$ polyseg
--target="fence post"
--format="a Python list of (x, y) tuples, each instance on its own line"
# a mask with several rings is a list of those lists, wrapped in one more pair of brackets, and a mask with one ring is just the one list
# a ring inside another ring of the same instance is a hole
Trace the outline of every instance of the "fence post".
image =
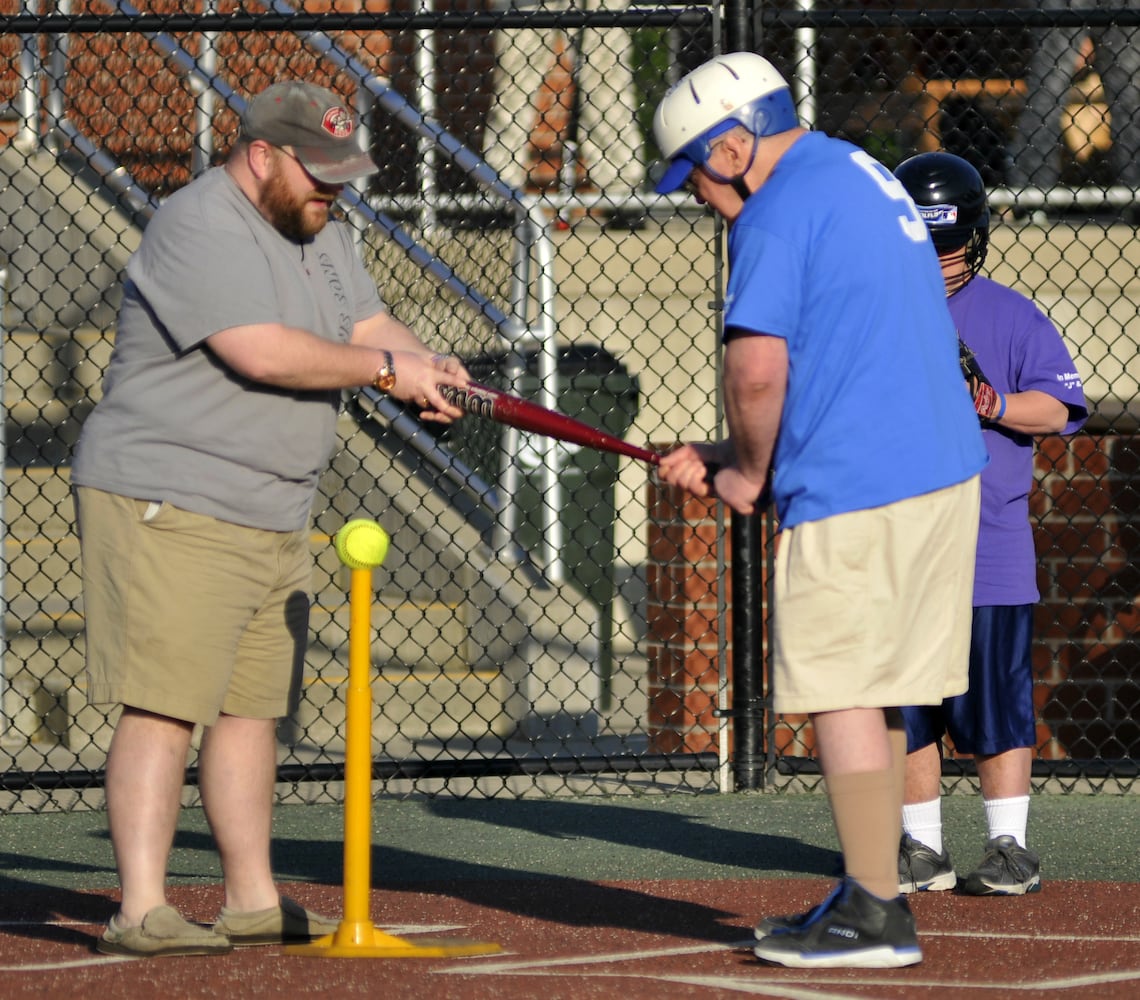
[[(760, 566), (762, 515), (757, 512), (747, 516), (732, 514), (730, 528), (731, 554), (733, 681), (731, 710), (734, 724), (733, 767), (737, 791), (762, 787), (764, 759), (763, 642), (763, 574)], [(752, 39), (749, 5), (741, 0), (733, 0), (725, 9), (725, 46), (728, 51), (750, 51)]]
[[(40, 107), (39, 88), (41, 65), (39, 50), (40, 35), (32, 33), (22, 35), (18, 62), (19, 66), (20, 88), (16, 101), (20, 116), (20, 125), (13, 143), (18, 149), (35, 150), (40, 144)], [(22, 0), (20, 13), (33, 17), (37, 12), (37, 5), (31, 0)]]
[(732, 0), (725, 6), (724, 25), (724, 49), (729, 52), (744, 51), (751, 51), (752, 34), (750, 16), (751, 9), (750, 4), (741, 0)]
[[(7, 646), (6, 625), (6, 585), (7, 563), (5, 555), (6, 531), (6, 471), (7, 463), (5, 422), (0, 422), (0, 738), (7, 733), (8, 717), (5, 709), (6, 687), (5, 655)], [(6, 413), (4, 406), (4, 383), (8, 375), (2, 364), (3, 348), (6, 341), (4, 318), (6, 306), (7, 270), (0, 267), (0, 413)]]
[(733, 653), (732, 715), (735, 733), (733, 744), (733, 768), (736, 790), (755, 790), (763, 786), (764, 764), (763, 629), (764, 624), (761, 559), (762, 516), (758, 512), (751, 515), (732, 514), (730, 521), (732, 600), (731, 638)]

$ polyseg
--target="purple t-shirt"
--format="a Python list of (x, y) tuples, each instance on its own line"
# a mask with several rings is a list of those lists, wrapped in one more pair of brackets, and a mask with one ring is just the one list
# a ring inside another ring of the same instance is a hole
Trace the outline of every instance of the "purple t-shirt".
[[(1062, 433), (1070, 434), (1080, 429), (1087, 417), (1087, 408), (1080, 375), (1057, 329), (1033, 302), (1018, 292), (979, 275), (947, 300), (962, 341), (973, 351), (983, 372), (1000, 393), (1040, 390), (1067, 404), (1070, 418)], [(1029, 519), (1028, 498), (1033, 482), (1034, 437), (987, 425), (982, 433), (991, 460), (982, 473), (981, 506), (973, 606), (1009, 606), (1035, 603), (1039, 598), (1032, 527)]]

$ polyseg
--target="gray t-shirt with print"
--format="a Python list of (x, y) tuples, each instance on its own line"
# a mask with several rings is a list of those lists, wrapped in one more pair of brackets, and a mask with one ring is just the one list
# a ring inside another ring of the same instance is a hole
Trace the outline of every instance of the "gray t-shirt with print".
[(348, 343), (355, 323), (381, 311), (384, 307), (343, 223), (331, 223), (304, 245), (288, 239), (270, 225), (223, 168), (213, 168), (169, 198), (149, 224), (139, 248), (128, 263), (114, 349), (104, 382), (104, 395), (85, 422), (72, 471), (72, 482), (139, 499), (158, 500), (234, 523), (272, 530), (299, 530), (307, 524), (318, 481), (333, 450), (340, 391), (294, 392), (252, 382), (225, 366), (204, 343), (215, 332), (244, 325), (275, 323), (301, 328), (329, 340)]

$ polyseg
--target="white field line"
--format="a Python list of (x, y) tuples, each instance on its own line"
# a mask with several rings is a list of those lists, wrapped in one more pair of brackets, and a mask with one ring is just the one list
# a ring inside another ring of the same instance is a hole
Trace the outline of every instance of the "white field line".
[[(988, 980), (978, 981), (860, 977), (857, 984), (848, 979), (842, 981), (826, 978), (798, 979), (794, 982), (767, 979), (762, 970), (742, 976), (710, 975), (676, 975), (600, 970), (596, 972), (578, 971), (577, 975), (592, 975), (605, 978), (641, 978), (788, 1000), (854, 1000), (858, 996), (843, 988), (875, 986), (955, 989), (962, 993), (979, 990), (1013, 993), (1024, 991), (1058, 991), (1140, 980), (1140, 969), (1081, 974), (1028, 982)], [(433, 969), (434, 973), (459, 972), (466, 975), (559, 974), (561, 970), (597, 965), (610, 965), (651, 959), (713, 953), (751, 947), (751, 941), (732, 944), (713, 944), (570, 956), (554, 959), (492, 960), (480, 964), (466, 963), (462, 969), (445, 968)], [(1112, 935), (1030, 934), (1002, 934), (1005, 939), (1062, 942), (1076, 944), (1092, 942), (1140, 943), (1140, 935)], [(966, 938), (993, 938), (992, 932), (935, 932), (923, 932), (923, 937)]]
[(866, 994), (819, 992), (834, 986), (861, 987), (871, 986), (894, 987), (902, 990), (920, 988), (945, 988), (966, 996), (974, 990), (998, 991), (1000, 995), (1026, 991), (1043, 994), (1073, 989), (1133, 981), (1140, 983), (1140, 969), (1067, 977), (1058, 977), (1032, 982), (979, 981), (958, 979), (949, 980), (860, 977), (856, 982), (849, 978), (842, 981), (796, 977), (796, 982), (765, 980), (762, 972), (739, 977), (719, 975), (699, 976), (646, 975), (638, 978), (729, 990), (747, 994), (777, 997), (787, 1000), (853, 1000)]
[(19, 973), (57, 971), (68, 969), (83, 968), (115, 963), (138, 961), (142, 959), (123, 956), (99, 956), (93, 954), (90, 958), (77, 960), (39, 963), (32, 963), (20, 965), (0, 966), (0, 973)]
[[(461, 971), (465, 975), (475, 974), (487, 975), (549, 970), (587, 965), (617, 963), (647, 959), (709, 953), (733, 949), (741, 946), (730, 944), (706, 944), (683, 947), (652, 949), (640, 951), (626, 951), (605, 954), (572, 956), (560, 958), (540, 958), (507, 962), (493, 961), (473, 967), (467, 964)], [(438, 973), (446, 973), (453, 970), (443, 968), (431, 970)]]

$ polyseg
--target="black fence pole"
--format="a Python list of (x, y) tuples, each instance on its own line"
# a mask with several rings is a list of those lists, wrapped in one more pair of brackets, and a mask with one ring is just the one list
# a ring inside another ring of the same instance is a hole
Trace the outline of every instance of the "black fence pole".
[[(733, 766), (736, 790), (750, 790), (762, 787), (764, 772), (763, 620), (761, 543), (762, 516), (758, 513), (749, 516), (731, 515), (732, 633), (733, 667), (732, 713), (734, 740)], [(733, 0), (726, 6), (724, 20), (725, 48), (729, 52), (751, 50), (751, 5), (745, 0)]]
[(732, 596), (732, 623), (731, 636), (733, 659), (732, 684), (732, 715), (734, 739), (733, 766), (736, 790), (754, 790), (763, 786), (765, 762), (764, 743), (763, 646), (763, 620), (761, 539), (762, 517), (758, 513), (745, 516), (732, 514), (730, 527)]
[(723, 22), (724, 40), (724, 50), (730, 52), (751, 50), (751, 5), (745, 0), (731, 0), (726, 4)]

